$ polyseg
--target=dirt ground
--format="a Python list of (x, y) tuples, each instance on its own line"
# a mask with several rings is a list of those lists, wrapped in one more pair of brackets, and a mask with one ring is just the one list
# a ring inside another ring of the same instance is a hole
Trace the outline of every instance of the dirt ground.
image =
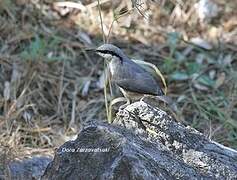
[[(211, 0), (207, 2), (211, 4), (205, 4), (206, 0), (199, 2), (195, 0), (187, 1), (138, 1), (101, 1), (100, 9), (96, 1), (84, 0), (80, 3), (64, 5), (55, 3), (51, 0), (1, 0), (0, 6), (0, 161), (5, 163), (16, 157), (40, 153), (49, 153), (66, 141), (75, 137), (82, 123), (88, 119), (107, 120), (103, 84), (104, 61), (96, 55), (85, 51), (86, 48), (96, 47), (106, 41), (122, 48), (129, 57), (146, 61), (155, 64), (162, 73), (168, 86), (167, 94), (176, 101), (185, 123), (197, 129), (212, 139), (227, 146), (237, 149), (237, 29), (237, 1)], [(112, 96), (107, 88), (107, 98), (110, 102), (118, 93)], [(114, 105), (113, 112), (115, 113), (118, 107)], [(103, 32), (101, 27), (103, 23)]]

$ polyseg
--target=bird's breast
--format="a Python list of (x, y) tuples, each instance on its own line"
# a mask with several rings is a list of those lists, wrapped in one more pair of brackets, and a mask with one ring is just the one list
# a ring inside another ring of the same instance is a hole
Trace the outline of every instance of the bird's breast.
[(111, 72), (112, 78), (115, 77), (119, 77), (121, 72), (122, 72), (122, 65), (120, 61), (116, 59), (113, 59), (109, 64), (110, 74)]
[(114, 64), (111, 62), (109, 64), (109, 69), (112, 76), (115, 74), (115, 68), (116, 68)]

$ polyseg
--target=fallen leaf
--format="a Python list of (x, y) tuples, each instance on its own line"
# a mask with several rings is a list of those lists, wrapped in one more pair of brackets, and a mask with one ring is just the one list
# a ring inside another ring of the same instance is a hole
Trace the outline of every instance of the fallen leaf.
[(223, 59), (223, 64), (226, 65), (231, 65), (231, 64), (233, 60), (233, 58), (231, 54), (226, 55)]
[(91, 40), (91, 39), (87, 33), (80, 31), (78, 34), (78, 36), (81, 42), (82, 41), (85, 45), (89, 45), (88, 46), (93, 44)]
[(197, 82), (198, 82), (206, 86), (213, 87), (215, 85), (215, 81), (210, 78), (210, 77), (206, 75), (201, 75), (203, 76), (198, 77)]
[(185, 95), (180, 95), (177, 100), (177, 103), (181, 102), (187, 98), (187, 96)]
[(171, 74), (170, 78), (171, 76), (171, 79), (176, 80), (180, 80), (180, 81), (189, 79), (189, 75), (183, 72), (173, 72), (175, 73)]
[(215, 78), (216, 72), (215, 70), (211, 70), (210, 72), (209, 70), (209, 75), (210, 79), (214, 80), (213, 79)]
[(199, 2), (195, 4), (195, 9), (196, 7), (197, 14), (201, 22), (205, 22), (209, 23), (213, 18), (217, 17), (220, 11), (219, 7), (217, 5), (214, 1), (210, 0), (200, 0)]
[(195, 83), (194, 86), (196, 89), (204, 91), (208, 91), (208, 87), (202, 85), (198, 83)]
[(236, 16), (232, 16), (234, 17), (230, 17), (230, 19), (226, 22), (224, 24), (224, 30), (227, 32), (229, 32), (237, 28), (237, 21)]
[(214, 88), (217, 89), (222, 85), (223, 85), (226, 78), (226, 76), (224, 72), (222, 72), (218, 77), (215, 83)]
[(89, 80), (85, 82), (82, 90), (82, 96), (84, 97), (88, 95), (88, 93), (91, 82), (90, 80)]
[(211, 50), (213, 48), (211, 44), (204, 40), (199, 37), (194, 37), (196, 38), (191, 38), (190, 41), (192, 43), (197, 46), (198, 46), (207, 50)]
[(198, 54), (197, 55), (195, 59), (198, 64), (202, 64), (204, 60), (204, 56), (205, 58), (204, 54), (200, 53)]

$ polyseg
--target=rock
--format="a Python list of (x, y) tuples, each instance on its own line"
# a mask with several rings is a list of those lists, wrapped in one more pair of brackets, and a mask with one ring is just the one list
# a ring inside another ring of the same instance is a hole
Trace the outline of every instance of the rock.
[(97, 121), (89, 121), (85, 123), (76, 140), (67, 142), (58, 149), (53, 161), (48, 166), (42, 178), (43, 179), (133, 179), (237, 179), (237, 152), (221, 145), (208, 139), (202, 134), (190, 127), (186, 127), (180, 123), (176, 121), (165, 112), (157, 108), (155, 108), (143, 102), (137, 102), (130, 105), (118, 113), (113, 125)]
[(48, 156), (41, 156), (37, 155), (19, 160), (15, 160), (10, 163), (8, 167), (10, 168), (4, 172), (1, 172), (2, 169), (0, 167), (0, 180), (1, 178), (5, 179), (20, 180), (24, 180), (29, 179), (27, 180), (33, 179), (35, 180), (40, 178), (43, 174), (47, 166), (52, 160), (52, 158)]

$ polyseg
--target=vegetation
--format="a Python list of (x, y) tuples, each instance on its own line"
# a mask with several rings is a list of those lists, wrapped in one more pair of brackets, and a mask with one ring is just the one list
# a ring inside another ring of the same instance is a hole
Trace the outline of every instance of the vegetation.
[[(176, 100), (185, 123), (199, 130), (212, 139), (229, 147), (237, 149), (237, 54), (237, 16), (236, 12), (237, 2), (218, 0), (214, 1), (219, 8), (216, 16), (206, 19), (198, 14), (196, 0), (186, 2), (178, 1), (142, 2), (117, 0), (113, 1), (100, 1), (101, 11), (98, 7), (98, 1), (84, 0), (81, 4), (77, 4), (77, 9), (59, 5), (52, 0), (19, 0), (15, 1), (4, 0), (0, 2), (0, 102), (0, 153), (0, 159), (5, 161), (5, 155), (9, 154), (17, 156), (31, 152), (44, 152), (57, 147), (77, 134), (82, 122), (92, 118), (97, 119), (106, 119), (105, 101), (103, 90), (104, 68), (103, 59), (84, 50), (89, 47), (95, 47), (103, 43), (103, 39), (120, 47), (133, 59), (144, 60), (157, 66), (166, 80), (168, 88), (167, 94)], [(108, 93), (107, 97), (110, 102), (115, 97)], [(113, 95), (119, 96), (115, 89)]]

